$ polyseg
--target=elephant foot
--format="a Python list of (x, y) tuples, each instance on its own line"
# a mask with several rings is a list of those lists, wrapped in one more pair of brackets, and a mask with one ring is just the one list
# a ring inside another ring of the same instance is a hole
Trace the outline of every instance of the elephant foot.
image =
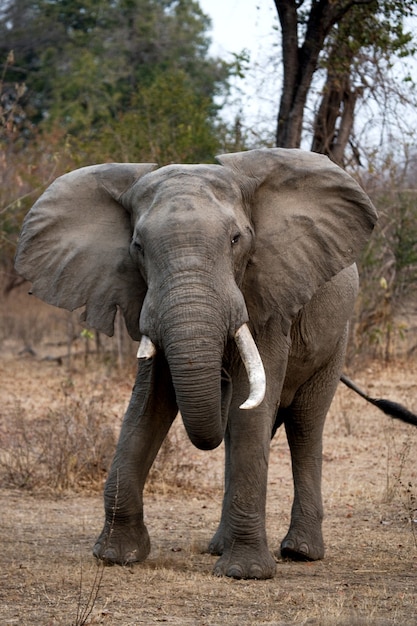
[(208, 546), (208, 553), (218, 556), (222, 555), (224, 550), (224, 536), (223, 532), (220, 526), (211, 540)]
[(117, 564), (122, 565), (127, 565), (136, 562), (140, 562), (145, 560), (149, 554), (150, 550), (150, 541), (148, 532), (142, 521), (140, 524), (122, 525), (116, 525), (113, 520), (113, 523), (106, 522), (102, 532), (93, 548), (93, 555), (98, 559), (102, 560), (109, 565)]
[(308, 534), (300, 531), (290, 530), (282, 542), (280, 547), (280, 551), (277, 551), (277, 556), (281, 556), (282, 558), (297, 561), (313, 561), (322, 559), (324, 556), (324, 545), (321, 531), (314, 536)]
[(216, 576), (226, 576), (237, 579), (255, 579), (260, 580), (273, 578), (276, 571), (276, 562), (270, 553), (267, 548), (261, 549), (248, 548), (247, 546), (239, 547), (236, 542), (230, 550), (225, 550), (214, 566), (213, 573)]

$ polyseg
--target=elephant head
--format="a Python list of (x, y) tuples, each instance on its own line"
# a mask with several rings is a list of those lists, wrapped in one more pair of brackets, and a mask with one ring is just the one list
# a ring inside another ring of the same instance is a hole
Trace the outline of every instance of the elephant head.
[(368, 198), (352, 178), (325, 157), (299, 150), (263, 149), (217, 157), (220, 165), (171, 165), (159, 168), (152, 164), (107, 164), (82, 168), (58, 178), (37, 201), (24, 222), (16, 258), (17, 271), (33, 283), (32, 292), (49, 303), (71, 310), (84, 306), (83, 320), (90, 326), (112, 336), (115, 313), (120, 306), (132, 339), (142, 339), (137, 357), (152, 358), (156, 351), (163, 353), (170, 370), (177, 404), (190, 438), (200, 448), (213, 448), (222, 441), (232, 386), (225, 367), (225, 355), (235, 337), (250, 378), (250, 395), (243, 408), (252, 408), (262, 401), (265, 385), (262, 364), (247, 324), (251, 326), (255, 338), (271, 317), (279, 318), (282, 337), (287, 337), (293, 319), (321, 285), (356, 260), (376, 221), (376, 213)]

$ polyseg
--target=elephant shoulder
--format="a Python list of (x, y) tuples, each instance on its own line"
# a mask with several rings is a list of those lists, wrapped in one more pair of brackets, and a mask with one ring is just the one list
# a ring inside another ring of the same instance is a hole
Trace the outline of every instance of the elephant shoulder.
[(352, 265), (344, 269), (319, 288), (308, 303), (301, 309), (291, 328), (292, 350), (296, 351), (308, 349), (315, 353), (324, 353), (334, 348), (344, 334), (348, 322), (352, 314), (359, 287), (359, 282), (356, 264)]

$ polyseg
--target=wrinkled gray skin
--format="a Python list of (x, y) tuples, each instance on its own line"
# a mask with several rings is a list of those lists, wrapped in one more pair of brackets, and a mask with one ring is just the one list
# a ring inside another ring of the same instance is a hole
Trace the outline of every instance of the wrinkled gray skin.
[[(284, 422), (292, 457), (294, 493), (290, 527), (279, 549), (284, 558), (316, 560), (323, 558), (321, 479), (323, 424), (340, 376), (344, 356), (347, 328), (358, 288), (355, 260), (369, 237), (377, 216), (368, 198), (351, 178), (325, 157), (297, 150), (268, 149), (220, 156), (220, 165), (172, 165), (157, 169), (151, 164), (109, 164), (80, 169), (56, 180), (42, 196), (25, 219), (16, 259), (17, 270), (33, 283), (33, 293), (50, 303), (70, 309), (85, 306), (84, 320), (91, 326), (112, 335), (116, 306), (122, 309), (131, 337), (149, 336), (157, 350), (153, 357), (139, 360), (138, 373), (105, 489), (105, 526), (94, 548), (94, 554), (105, 561), (123, 564), (146, 559), (151, 545), (143, 519), (142, 492), (147, 473), (179, 409), (191, 441), (202, 450), (217, 447), (224, 437), (226, 449), (225, 492), (220, 525), (208, 548), (220, 557), (214, 567), (215, 575), (263, 579), (274, 576), (276, 564), (266, 542), (265, 507), (270, 438), (274, 427)], [(248, 396), (248, 379), (233, 338), (236, 329), (248, 321), (266, 372), (266, 395), (260, 406), (246, 411), (239, 408)]]

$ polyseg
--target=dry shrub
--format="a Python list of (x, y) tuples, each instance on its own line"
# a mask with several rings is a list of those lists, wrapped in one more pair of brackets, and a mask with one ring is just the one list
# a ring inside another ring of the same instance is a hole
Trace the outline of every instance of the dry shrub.
[[(114, 430), (110, 425), (110, 420), (103, 419), (101, 407), (102, 398), (92, 397), (88, 399), (70, 397), (62, 407), (48, 410), (44, 419), (32, 419), (18, 403), (5, 422), (0, 437), (0, 487), (59, 493), (68, 490), (102, 490), (117, 442)], [(201, 488), (203, 468), (192, 460), (183, 448), (189, 445), (178, 428), (174, 428), (165, 440), (148, 476), (146, 490), (152, 493), (170, 493), (180, 490), (192, 491)]]
[(93, 396), (86, 398), (75, 396), (64, 389), (64, 402), (57, 408), (47, 410), (44, 419), (32, 419), (18, 403), (2, 428), (0, 443), (0, 484), (5, 487), (10, 487), (58, 492), (70, 489), (78, 490), (82, 488), (101, 488), (114, 451), (115, 435), (107, 420), (103, 419), (102, 398)]
[(400, 355), (412, 355), (417, 348), (416, 304), (414, 285), (417, 279), (417, 191), (414, 184), (414, 179), (407, 180), (404, 172), (396, 172), (392, 170), (388, 184), (370, 193), (379, 213), (379, 220), (370, 241), (363, 254), (360, 263), (361, 288), (352, 325), (351, 341), (349, 347), (349, 357), (356, 353), (374, 359), (382, 359), (387, 362)]
[(218, 490), (221, 485), (219, 478), (211, 474), (207, 465), (208, 456), (202, 452), (197, 451), (189, 441), (179, 416), (164, 441), (147, 478), (146, 490), (151, 493), (161, 493), (166, 494), (178, 491), (195, 492), (204, 489), (205, 493), (212, 490)]
[(417, 547), (417, 492), (415, 483), (406, 475), (409, 474), (409, 468), (413, 466), (414, 452), (413, 439), (412, 435), (408, 435), (401, 441), (397, 443), (394, 437), (387, 435), (387, 463), (386, 486), (384, 496), (384, 501), (388, 504), (397, 502), (397, 517), (405, 523), (410, 525), (413, 536), (415, 546)]
[[(60, 396), (54, 399), (54, 407), (46, 408), (42, 417), (36, 416), (18, 400), (0, 421), (0, 487), (14, 488), (58, 494), (68, 490), (102, 490), (114, 453), (118, 431), (111, 400), (106, 393), (111, 385), (116, 391), (122, 375), (121, 371), (114, 371), (107, 383), (107, 390), (94, 391), (89, 381), (76, 383), (70, 378), (60, 382)], [(193, 448), (186, 435), (179, 418), (167, 436), (151, 469), (146, 485), (147, 492), (170, 493), (180, 490), (193, 491), (201, 488), (201, 484), (207, 484), (206, 490), (212, 488), (212, 479), (202, 461), (203, 455)], [(100, 368), (97, 357), (93, 367)]]

